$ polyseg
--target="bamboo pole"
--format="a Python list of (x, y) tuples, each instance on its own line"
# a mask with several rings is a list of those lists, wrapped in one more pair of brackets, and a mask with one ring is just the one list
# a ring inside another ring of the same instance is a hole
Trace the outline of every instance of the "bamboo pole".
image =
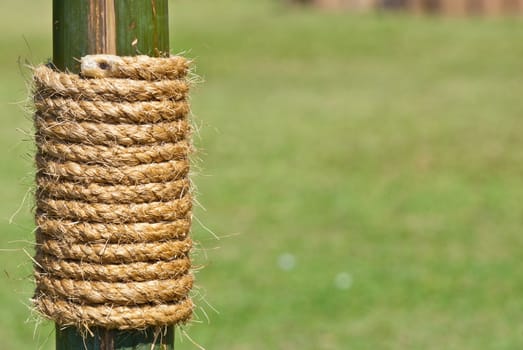
[[(153, 56), (168, 55), (169, 48), (168, 0), (53, 0), (53, 63), (60, 70), (79, 73), (78, 59), (87, 54), (95, 54), (99, 53), (116, 54), (120, 56), (142, 54)], [(120, 331), (97, 328), (92, 330), (92, 335), (84, 337), (74, 327), (62, 328), (56, 325), (56, 350), (161, 350), (174, 350), (174, 327), (168, 327), (160, 333), (152, 329), (129, 331)]]
[(153, 56), (168, 55), (169, 49), (168, 0), (53, 0), (53, 62), (58, 69), (78, 73), (79, 69), (78, 59), (87, 54), (105, 53), (121, 55), (119, 56), (142, 54)]

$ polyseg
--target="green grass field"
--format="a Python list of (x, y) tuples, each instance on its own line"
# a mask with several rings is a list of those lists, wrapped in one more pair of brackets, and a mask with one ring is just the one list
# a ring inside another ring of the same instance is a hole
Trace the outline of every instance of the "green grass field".
[[(195, 259), (206, 268), (198, 273), (197, 320), (185, 329), (194, 340), (210, 350), (314, 349), (387, 350), (523, 350), (523, 206), (523, 63), (523, 20), (413, 18), (401, 15), (370, 14), (361, 16), (286, 9), (269, 0), (185, 0), (172, 2), (172, 47), (196, 59), (197, 71), (205, 80), (193, 93), (193, 108), (200, 131), (195, 140), (200, 149), (194, 177), (203, 209), (196, 210), (196, 218), (222, 238), (218, 241), (196, 221), (193, 234), (200, 243)], [(32, 245), (31, 199), (23, 200), (33, 182), (30, 115), (22, 110), (27, 94), (25, 82), (30, 72), (19, 69), (18, 57), (36, 64), (51, 56), (51, 2), (22, 0), (0, 3), (0, 116), (2, 121), (0, 163), (0, 266), (0, 335), (2, 349), (53, 349), (54, 337), (49, 322), (37, 327), (29, 312), (31, 263)], [(178, 333), (176, 349), (197, 349), (193, 344)]]

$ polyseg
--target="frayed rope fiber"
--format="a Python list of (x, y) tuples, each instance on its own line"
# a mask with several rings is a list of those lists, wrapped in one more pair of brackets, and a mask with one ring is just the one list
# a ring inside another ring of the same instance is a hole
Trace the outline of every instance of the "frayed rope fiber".
[(35, 138), (37, 146), (36, 235), (35, 275), (36, 289), (33, 301), (37, 311), (62, 326), (73, 326), (83, 329), (99, 326), (110, 329), (140, 329), (184, 323), (191, 318), (194, 306), (189, 295), (193, 282), (190, 257), (192, 242), (190, 236), (192, 201), (188, 158), (191, 150), (188, 95), (189, 87), (188, 77), (189, 63), (184, 57), (153, 58), (145, 56), (121, 57), (106, 55), (92, 55), (82, 58), (80, 75), (58, 72), (47, 66), (41, 66), (34, 69)]

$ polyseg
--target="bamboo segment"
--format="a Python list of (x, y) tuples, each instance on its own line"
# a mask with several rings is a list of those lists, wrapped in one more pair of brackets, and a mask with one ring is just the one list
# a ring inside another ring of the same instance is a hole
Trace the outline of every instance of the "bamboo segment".
[[(151, 330), (143, 331), (119, 331), (99, 329), (93, 330), (93, 335), (84, 339), (81, 334), (78, 333), (76, 329), (71, 328), (63, 329), (56, 327), (56, 350), (77, 350), (81, 349), (96, 350), (173, 350), (172, 344), (174, 343), (174, 328), (170, 327), (163, 332), (155, 332)], [(156, 344), (153, 348), (151, 344)]]
[(141, 54), (155, 57), (168, 55), (169, 51), (169, 38), (168, 34), (169, 30), (168, 17), (168, 0), (129, 0), (123, 1), (119, 0), (115, 0), (116, 26), (116, 39), (117, 54), (121, 56), (129, 56)]
[[(169, 49), (168, 0), (87, 0), (83, 1), (53, 0), (53, 63), (58, 70), (79, 73), (80, 69), (79, 59), (84, 55), (105, 53), (126, 56), (141, 54), (152, 56), (168, 56)], [(74, 327), (62, 328), (56, 325), (56, 350), (76, 350), (80, 349), (93, 350), (174, 350), (174, 327), (127, 331), (106, 330), (101, 328), (91, 329), (92, 334), (81, 334)]]
[(80, 71), (79, 59), (86, 54), (115, 53), (121, 56), (130, 56), (140, 54), (152, 56), (166, 56), (169, 52), (168, 0), (91, 0), (87, 1), (53, 0), (53, 63), (60, 70), (68, 70), (76, 74)]

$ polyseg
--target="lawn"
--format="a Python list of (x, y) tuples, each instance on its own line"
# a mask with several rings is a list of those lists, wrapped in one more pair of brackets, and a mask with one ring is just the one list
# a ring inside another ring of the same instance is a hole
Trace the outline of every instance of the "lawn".
[[(208, 349), (249, 350), (273, 349), (428, 350), (523, 350), (523, 234), (523, 98), (523, 19), (460, 19), (414, 18), (398, 14), (349, 15), (285, 8), (270, 0), (182, 0), (171, 2), (173, 52), (184, 51), (196, 60), (197, 71), (205, 82), (196, 87), (192, 100), (195, 120), (200, 129), (195, 138), (199, 149), (193, 170), (199, 201), (193, 233), (200, 244), (194, 259), (205, 268), (197, 273), (197, 316), (184, 332)], [(51, 2), (22, 0), (0, 3), (0, 117), (4, 126), (0, 130), (0, 232), (0, 263), (3, 269), (0, 279), (0, 335), (3, 349), (52, 349), (54, 341), (50, 323), (38, 324), (30, 314), (32, 234), (30, 189), (33, 181), (30, 113), (24, 111), (29, 72), (22, 67), (26, 60), (36, 65), (51, 56)], [(180, 331), (177, 337), (177, 349), (197, 349)]]

